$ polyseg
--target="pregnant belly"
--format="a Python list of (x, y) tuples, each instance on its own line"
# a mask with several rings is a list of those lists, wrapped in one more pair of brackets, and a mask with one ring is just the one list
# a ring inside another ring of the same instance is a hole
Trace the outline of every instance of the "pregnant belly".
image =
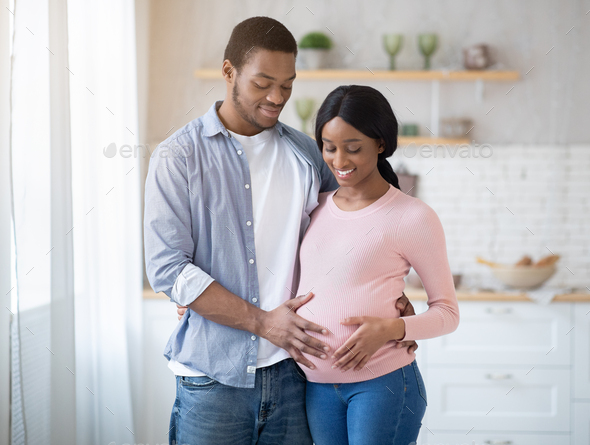
[[(326, 360), (309, 354), (303, 353), (305, 357), (315, 365), (316, 369), (311, 370), (305, 366), (300, 366), (310, 382), (333, 383), (343, 382), (351, 378), (351, 375), (344, 379), (340, 368), (336, 369), (331, 369), (337, 359), (332, 358), (333, 353), (344, 344), (357, 329), (360, 325), (343, 325), (339, 322), (345, 318), (360, 315), (355, 313), (349, 312), (344, 308), (335, 309), (333, 306), (326, 308), (316, 300), (312, 299), (297, 310), (298, 315), (329, 330), (326, 335), (306, 330), (307, 334), (327, 344), (330, 348)], [(354, 373), (355, 380), (361, 381), (374, 378), (370, 370), (371, 362), (379, 359), (392, 344), (386, 344), (373, 355), (365, 367), (361, 371), (348, 370), (345, 374)], [(367, 314), (371, 316), (392, 317), (399, 317), (399, 313), (395, 309), (389, 314), (382, 313)]]

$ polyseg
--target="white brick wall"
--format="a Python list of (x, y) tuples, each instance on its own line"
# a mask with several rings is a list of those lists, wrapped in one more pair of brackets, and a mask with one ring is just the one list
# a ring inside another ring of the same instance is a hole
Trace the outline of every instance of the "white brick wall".
[(484, 158), (451, 156), (442, 157), (442, 148), (426, 157), (413, 149), (400, 147), (390, 160), (396, 171), (402, 162), (411, 174), (419, 175), (417, 196), (432, 207), (440, 217), (445, 230), (449, 259), (453, 273), (463, 273), (464, 284), (470, 286), (498, 288), (498, 282), (491, 274), (488, 267), (474, 262), (478, 255), (490, 260), (507, 263), (517, 262), (526, 253), (536, 260), (552, 252), (563, 256), (558, 263), (558, 271), (546, 284), (550, 286), (578, 287), (585, 289), (590, 283), (590, 145), (553, 146), (543, 145), (493, 145), (491, 156), (488, 149)]

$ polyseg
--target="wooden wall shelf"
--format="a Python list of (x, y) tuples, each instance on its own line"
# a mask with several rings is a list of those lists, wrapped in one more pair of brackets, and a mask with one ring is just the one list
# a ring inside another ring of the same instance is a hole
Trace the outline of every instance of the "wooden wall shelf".
[[(434, 80), (445, 81), (475, 81), (479, 80), (490, 81), (513, 81), (519, 79), (519, 71), (511, 71), (473, 70), (451, 71), (422, 71), (396, 70), (392, 71), (376, 70), (297, 70), (297, 80), (345, 80), (349, 79), (370, 80), (417, 81), (430, 81)], [(197, 69), (194, 74), (197, 79), (222, 80), (221, 69)]]
[(419, 146), (424, 144), (435, 145), (449, 145), (466, 144), (470, 144), (470, 139), (466, 138), (454, 138), (434, 137), (416, 136), (418, 137), (402, 136), (398, 136), (398, 146), (405, 146), (413, 143)]
[[(475, 83), (475, 94), (476, 102), (481, 103), (483, 100), (484, 82), (495, 81), (507, 82), (519, 80), (520, 76), (519, 71), (473, 70), (445, 71), (441, 70), (416, 71), (404, 70), (372, 70), (368, 68), (364, 70), (297, 70), (297, 79), (312, 81), (341, 81), (345, 83), (350, 80), (360, 80), (365, 82), (374, 81), (426, 81), (431, 83), (431, 104), (430, 131), (434, 137), (417, 137), (413, 138), (403, 137), (398, 138), (399, 145), (406, 145), (410, 143), (420, 144), (461, 144), (470, 142), (469, 138), (441, 138), (439, 130), (440, 122), (439, 102), (440, 98), (440, 83), (456, 81), (471, 82)], [(197, 79), (206, 80), (222, 80), (221, 69), (196, 69), (194, 75)]]

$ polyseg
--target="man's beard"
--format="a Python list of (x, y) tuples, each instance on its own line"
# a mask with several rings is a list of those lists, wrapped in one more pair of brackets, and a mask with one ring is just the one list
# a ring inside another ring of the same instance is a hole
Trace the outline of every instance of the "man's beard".
[(239, 95), (237, 78), (232, 91), (232, 99), (236, 110), (241, 117), (247, 122), (254, 127), (258, 129), (263, 130), (274, 127), (274, 123), (272, 126), (266, 127), (257, 122), (254, 117), (249, 115), (245, 110), (239, 100)]

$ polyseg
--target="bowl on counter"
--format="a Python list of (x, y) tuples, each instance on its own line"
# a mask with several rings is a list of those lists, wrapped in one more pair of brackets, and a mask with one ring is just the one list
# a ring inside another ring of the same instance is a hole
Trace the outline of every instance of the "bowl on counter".
[(552, 276), (557, 270), (555, 264), (543, 267), (531, 266), (496, 266), (490, 268), (494, 276), (503, 283), (508, 286), (518, 289), (532, 289), (540, 286)]

